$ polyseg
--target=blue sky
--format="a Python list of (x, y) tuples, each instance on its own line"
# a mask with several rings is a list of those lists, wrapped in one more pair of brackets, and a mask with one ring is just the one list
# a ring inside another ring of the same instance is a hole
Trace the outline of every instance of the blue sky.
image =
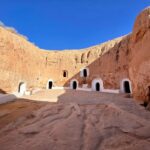
[(150, 5), (150, 0), (0, 0), (0, 19), (5, 25), (14, 27), (19, 33), (24, 35), (28, 37), (31, 42), (35, 43), (38, 47), (46, 49), (54, 49), (58, 50), (65, 49), (76, 49), (83, 48), (95, 45), (129, 33), (132, 29), (135, 19), (141, 10)]

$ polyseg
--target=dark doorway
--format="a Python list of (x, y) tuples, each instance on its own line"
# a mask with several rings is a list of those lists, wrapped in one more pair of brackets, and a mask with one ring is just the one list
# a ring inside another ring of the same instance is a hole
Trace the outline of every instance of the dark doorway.
[(77, 89), (77, 82), (75, 81), (73, 81), (73, 89)]
[(68, 73), (65, 69), (63, 72), (63, 77), (67, 77), (68, 75)]
[(83, 76), (86, 77), (87, 77), (87, 69), (83, 69)]
[(49, 81), (48, 86), (49, 89), (52, 89), (53, 83), (52, 81)]
[(18, 91), (20, 94), (21, 90), (21, 86), (25, 83), (24, 82), (20, 82), (19, 85)]
[(97, 82), (95, 86), (96, 86), (96, 91), (100, 91), (100, 83)]
[(129, 81), (125, 81), (124, 84), (124, 89), (125, 93), (131, 93)]

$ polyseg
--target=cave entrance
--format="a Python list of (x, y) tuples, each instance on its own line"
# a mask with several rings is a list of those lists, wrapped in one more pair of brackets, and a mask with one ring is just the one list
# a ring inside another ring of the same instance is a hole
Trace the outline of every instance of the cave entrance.
[(54, 82), (50, 81), (48, 83), (48, 89), (52, 89), (53, 83)]
[(124, 81), (124, 92), (127, 93), (131, 93), (130, 85), (129, 81)]
[(100, 91), (100, 83), (97, 82), (95, 85), (95, 87), (96, 91)]
[(87, 77), (87, 69), (83, 69), (83, 76), (86, 77)]
[(103, 84), (103, 80), (101, 78), (97, 78), (97, 79), (92, 80), (92, 90), (95, 91), (101, 91), (102, 92), (104, 88)]
[(73, 89), (77, 89), (77, 82), (75, 81), (73, 81), (72, 85)]
[(19, 93), (24, 94), (25, 94), (26, 90), (26, 84), (24, 82), (20, 82), (19, 84), (18, 91)]

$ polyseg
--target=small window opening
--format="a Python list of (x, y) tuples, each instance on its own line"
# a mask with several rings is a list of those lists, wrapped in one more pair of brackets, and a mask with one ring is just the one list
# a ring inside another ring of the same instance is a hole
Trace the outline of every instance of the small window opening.
[(63, 77), (68, 77), (68, 73), (65, 69), (63, 72)]

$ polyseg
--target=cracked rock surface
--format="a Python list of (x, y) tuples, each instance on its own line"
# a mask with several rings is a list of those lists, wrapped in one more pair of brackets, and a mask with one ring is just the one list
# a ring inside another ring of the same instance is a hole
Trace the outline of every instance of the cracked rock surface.
[[(143, 107), (134, 102), (134, 100), (130, 98), (125, 98), (121, 95), (111, 94), (92, 92), (93, 93), (80, 91), (76, 92), (70, 90), (63, 94), (61, 98), (56, 103), (52, 103), (51, 100), (48, 102), (23, 99), (13, 102), (6, 104), (0, 105), (0, 150), (149, 150), (150, 142), (150, 112), (146, 111)], [(47, 94), (52, 95), (55, 93), (52, 91)], [(46, 93), (43, 92), (44, 96)]]

